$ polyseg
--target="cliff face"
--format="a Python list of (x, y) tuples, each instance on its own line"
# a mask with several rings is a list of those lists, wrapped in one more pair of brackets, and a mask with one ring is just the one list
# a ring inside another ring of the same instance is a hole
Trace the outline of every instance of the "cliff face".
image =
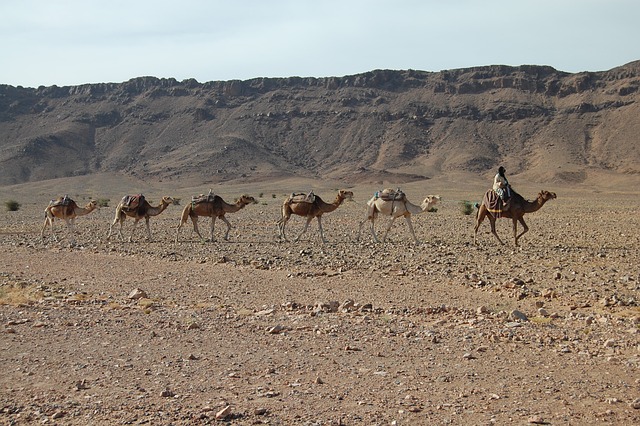
[(125, 173), (148, 179), (190, 179), (205, 182), (262, 180), (287, 176), (339, 178), (355, 183), (389, 175), (400, 181), (460, 170), (483, 173), (504, 163), (511, 173), (525, 172), (543, 179), (581, 181), (591, 169), (630, 174), (640, 174), (640, 149), (634, 141), (640, 132), (640, 61), (607, 71), (571, 74), (540, 66), (492, 66), (436, 72), (378, 70), (353, 76), (322, 78), (262, 78), (244, 81), (207, 82), (141, 77), (122, 83), (108, 83), (66, 87), (25, 88), (0, 85), (0, 185), (4, 185), (106, 171)]

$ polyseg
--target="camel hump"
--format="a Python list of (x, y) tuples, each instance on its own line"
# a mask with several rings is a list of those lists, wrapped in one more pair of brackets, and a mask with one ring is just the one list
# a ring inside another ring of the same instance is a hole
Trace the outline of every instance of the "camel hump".
[(138, 207), (144, 203), (145, 199), (144, 195), (140, 194), (135, 194), (137, 195), (128, 195), (124, 196), (121, 202), (122, 206), (126, 209), (130, 210), (138, 208)]
[(406, 199), (406, 195), (403, 191), (399, 189), (386, 188), (381, 191), (376, 192), (376, 198), (380, 198), (384, 201), (398, 201)]
[(293, 193), (288, 197), (287, 202), (288, 203), (314, 203), (316, 198), (315, 194), (311, 191), (307, 193)]
[(64, 206), (68, 206), (75, 202), (67, 195), (63, 196), (58, 198), (50, 201), (50, 204), (49, 202), (50, 207)]

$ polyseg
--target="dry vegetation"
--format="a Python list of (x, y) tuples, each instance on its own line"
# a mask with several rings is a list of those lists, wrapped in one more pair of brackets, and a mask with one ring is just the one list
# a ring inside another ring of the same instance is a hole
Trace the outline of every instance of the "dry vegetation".
[[(374, 244), (368, 234), (359, 244), (354, 238), (373, 187), (353, 187), (354, 199), (322, 219), (328, 244), (319, 243), (316, 221), (299, 243), (278, 242), (276, 225), (282, 197), (308, 183), (269, 185), (249, 191), (247, 187), (214, 187), (228, 202), (241, 193), (262, 194), (257, 203), (227, 217), (234, 225), (228, 242), (221, 241), (225, 225), (218, 224), (216, 243), (199, 241), (183, 227), (180, 243), (173, 243), (181, 206), (172, 206), (150, 222), (155, 242), (148, 242), (140, 225), (133, 243), (105, 239), (120, 187), (112, 189), (111, 206), (77, 219), (77, 246), (38, 237), (48, 196), (46, 185), (32, 190), (30, 200), (15, 189), (1, 193), (21, 201), (19, 212), (1, 212), (0, 306), (1, 334), (0, 424), (212, 424), (223, 420), (233, 424), (311, 425), (368, 424), (637, 424), (640, 420), (640, 355), (638, 291), (640, 287), (640, 228), (637, 195), (558, 187), (517, 189), (531, 199), (539, 189), (555, 190), (559, 197), (526, 219), (532, 230), (513, 248), (510, 221), (498, 221), (498, 231), (509, 244), (500, 248), (484, 223), (478, 247), (473, 245), (473, 217), (462, 214), (460, 202), (480, 198), (485, 184), (453, 189), (450, 182), (426, 181), (403, 186), (412, 201), (419, 202), (426, 194), (439, 193), (445, 199), (436, 212), (414, 217), (414, 228), (422, 243), (414, 245), (405, 225), (398, 220), (385, 244)], [(336, 184), (313, 189), (326, 200), (334, 198)], [(292, 236), (301, 229), (304, 220), (294, 216), (288, 225)], [(206, 189), (171, 190), (184, 200)], [(166, 192), (149, 189), (148, 198), (156, 202)], [(91, 191), (85, 187), (76, 197), (81, 205)], [(56, 230), (62, 238), (64, 225), (56, 221)], [(133, 221), (125, 221), (125, 236)], [(200, 220), (203, 232), (209, 220)]]

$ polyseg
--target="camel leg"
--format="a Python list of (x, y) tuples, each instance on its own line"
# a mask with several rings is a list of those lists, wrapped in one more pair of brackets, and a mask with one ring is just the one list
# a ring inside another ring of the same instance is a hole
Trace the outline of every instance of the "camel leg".
[(474, 229), (474, 245), (477, 245), (477, 232), (485, 217), (485, 213), (482, 206), (480, 206), (476, 214), (476, 221)]
[(375, 232), (375, 217), (372, 217), (370, 225), (370, 229), (373, 239), (375, 243), (378, 243), (379, 241)]
[(59, 241), (54, 229), (54, 221), (52, 218), (51, 223), (51, 229), (53, 240), (57, 242), (58, 241)]
[(110, 225), (108, 233), (106, 237), (109, 241), (112, 234), (113, 226), (115, 226), (119, 221), (120, 223), (119, 231), (118, 231), (121, 241), (124, 241), (124, 237), (122, 233), (122, 229), (124, 218), (122, 218), (122, 212), (118, 209), (116, 209), (116, 212), (115, 217), (113, 221)]
[(281, 219), (277, 221), (278, 225), (280, 238), (284, 240), (284, 241), (288, 241), (285, 234), (285, 228), (287, 223), (290, 219), (292, 212), (291, 208), (289, 204), (285, 203), (282, 207), (281, 211), (282, 215)]
[(180, 222), (177, 228), (176, 229), (175, 243), (179, 242), (178, 241), (178, 237), (180, 232), (181, 227), (183, 226), (184, 222), (183, 223), (181, 219)]
[(137, 228), (138, 223), (140, 220), (140, 218), (135, 218), (134, 221), (131, 233), (129, 238), (129, 242), (133, 242), (133, 236), (135, 232), (136, 226)]
[(124, 218), (120, 218), (119, 220), (119, 224), (118, 233), (121, 241), (125, 241), (124, 233), (123, 232)]
[(501, 240), (496, 231), (496, 218), (489, 214), (488, 214), (484, 205), (481, 205), (478, 209), (476, 220), (476, 224), (474, 230), (474, 244), (477, 244), (477, 232), (481, 224), (486, 216), (490, 222), (491, 232), (500, 243), (504, 245), (503, 241)]
[(48, 219), (45, 215), (45, 219), (41, 232), (41, 238), (44, 239), (44, 234), (47, 227), (48, 221)]
[(504, 242), (501, 240), (496, 231), (496, 220), (493, 216), (489, 215), (488, 217), (490, 222), (491, 230), (492, 233), (500, 243), (500, 244), (504, 245)]
[[(310, 223), (313, 218), (314, 217), (308, 217), (306, 221), (305, 225), (302, 231), (302, 232), (293, 240), (297, 242), (300, 238), (307, 230)], [(320, 226), (320, 231), (322, 235), (322, 233), (321, 228)], [(284, 236), (284, 231), (283, 234)]]
[(377, 242), (377, 239), (373, 230), (376, 211), (374, 207), (368, 207), (367, 211), (367, 215), (366, 219), (359, 223), (359, 227), (357, 239), (359, 242), (362, 228), (365, 222), (370, 221), (372, 221), (371, 222), (370, 226), (372, 231), (371, 231), (373, 235), (374, 241)]
[(221, 216), (220, 219), (225, 222), (226, 226), (227, 224), (227, 229), (225, 235), (224, 240), (227, 241), (229, 240), (228, 236), (232, 226), (228, 220), (225, 216)]
[(199, 230), (198, 223), (198, 216), (191, 216), (191, 219), (193, 227), (191, 234), (192, 237), (194, 231), (196, 233), (203, 242), (205, 240), (202, 236)]
[(284, 216), (277, 222), (279, 233), (279, 237), (285, 241), (287, 241), (287, 239), (285, 233), (285, 227), (289, 219), (289, 216)]
[(370, 223), (369, 227), (373, 237), (374, 242), (378, 242), (377, 238), (375, 234), (374, 225), (374, 218), (372, 217), (367, 219), (366, 219), (359, 223), (359, 228), (357, 237), (357, 241), (359, 242), (362, 228), (365, 222), (370, 221)]
[(44, 239), (45, 230), (49, 224), (51, 226), (51, 230), (52, 236), (54, 239), (55, 240), (56, 239), (55, 234), (53, 231), (53, 219), (48, 217), (45, 217), (45, 221), (41, 232), (41, 238)]
[(358, 232), (357, 236), (357, 240), (355, 241), (359, 242), (360, 240), (361, 232), (363, 224), (369, 219), (366, 219), (362, 221), (359, 224)]
[(71, 244), (75, 244), (75, 218), (71, 218), (73, 219), (65, 219), (66, 225), (67, 225), (67, 229), (68, 239)]
[(110, 223), (110, 224), (107, 236), (106, 237), (107, 240), (111, 240), (110, 239), (112, 233), (112, 230), (114, 223)]
[(395, 221), (396, 217), (392, 217), (392, 218), (387, 227), (383, 236), (382, 242), (385, 242), (386, 240), (387, 235), (392, 226)]
[(214, 241), (214, 237), (215, 223), (217, 218), (215, 215), (211, 217), (210, 230), (210, 241), (212, 242)]
[(150, 243), (152, 240), (150, 228), (150, 219), (149, 217), (145, 217), (145, 222), (147, 234), (147, 238)]
[(408, 215), (406, 217), (405, 215), (405, 220), (412, 236), (413, 236), (414, 240), (416, 244), (419, 244), (419, 241), (416, 236), (412, 225), (411, 217), (412, 216)]
[(529, 229), (526, 223), (525, 222), (523, 217), (522, 216), (519, 220), (523, 227), (523, 231), (518, 235), (516, 235), (517, 231), (517, 222), (515, 218), (513, 221), (513, 225), (515, 241), (515, 245), (518, 246), (518, 242), (519, 240)]
[(319, 229), (320, 236), (323, 243), (326, 243), (327, 241), (324, 236), (322, 225), (321, 216), (317, 216), (317, 218)]

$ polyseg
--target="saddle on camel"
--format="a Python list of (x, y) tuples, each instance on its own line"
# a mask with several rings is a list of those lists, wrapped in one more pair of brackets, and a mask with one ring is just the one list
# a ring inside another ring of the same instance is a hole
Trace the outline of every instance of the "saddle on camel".
[(213, 189), (210, 189), (208, 195), (200, 194), (196, 196), (192, 196), (191, 204), (194, 205), (206, 202), (213, 202), (215, 195), (212, 190)]
[(56, 199), (51, 200), (49, 204), (49, 207), (68, 206), (75, 202), (67, 195), (62, 196), (64, 197), (60, 197)]
[(134, 195), (127, 195), (123, 197), (121, 202), (122, 210), (128, 211), (132, 211), (137, 209), (140, 205), (144, 204), (145, 199), (144, 195), (140, 194)]
[(401, 201), (406, 200), (406, 194), (402, 190), (398, 189), (385, 188), (381, 191), (376, 192), (374, 195), (375, 198), (379, 198), (385, 201)]
[[(495, 190), (491, 189), (487, 190), (484, 195), (482, 203), (486, 206), (487, 211), (497, 218), (501, 218), (505, 212), (507, 212), (510, 208), (512, 200), (523, 199), (517, 192), (510, 188), (511, 197), (505, 202), (498, 194)], [(479, 205), (475, 206), (479, 208)]]
[(305, 193), (292, 193), (289, 197), (287, 201), (288, 204), (302, 203), (306, 203), (313, 204), (315, 201), (316, 197), (312, 190), (311, 192)]

